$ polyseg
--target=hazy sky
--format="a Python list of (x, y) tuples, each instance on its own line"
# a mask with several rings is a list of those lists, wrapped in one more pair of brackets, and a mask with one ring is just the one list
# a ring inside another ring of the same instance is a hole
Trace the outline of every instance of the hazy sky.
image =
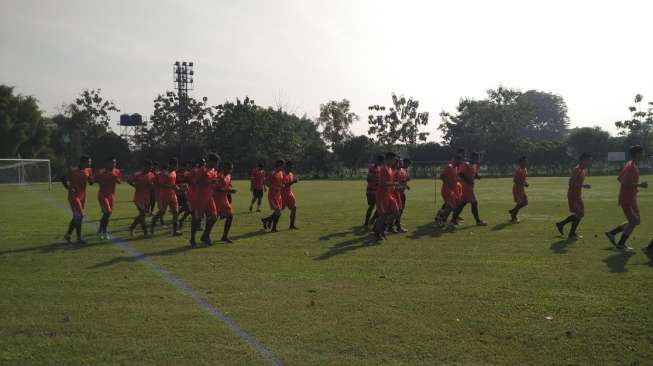
[(332, 99), (348, 98), (361, 119), (353, 128), (357, 134), (367, 131), (367, 105), (389, 103), (391, 92), (416, 97), (431, 115), (429, 130), (435, 132), (441, 109), (452, 110), (462, 96), (482, 98), (486, 90), (501, 84), (523, 90), (536, 89), (560, 94), (566, 99), (573, 127), (599, 125), (614, 132), (613, 121), (628, 117), (627, 107), (637, 92), (653, 99), (653, 48), (651, 44), (653, 5), (652, 0), (636, 1), (377, 1), (300, 1), (168, 1), (64, 0), (58, 1), (0, 0), (0, 82), (15, 86), (20, 93), (38, 96), (44, 109), (53, 114), (61, 103), (70, 101), (84, 88), (99, 88), (125, 112), (150, 115), (155, 94), (172, 89), (172, 64), (175, 60), (196, 62), (195, 97), (207, 96), (212, 104), (248, 95), (264, 106), (280, 103), (296, 114), (317, 117), (320, 104)]

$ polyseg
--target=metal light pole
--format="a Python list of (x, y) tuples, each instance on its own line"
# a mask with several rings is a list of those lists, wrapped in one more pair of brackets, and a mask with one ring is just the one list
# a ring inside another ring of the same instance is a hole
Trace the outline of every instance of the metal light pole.
[(188, 105), (188, 91), (193, 90), (194, 64), (193, 62), (182, 62), (176, 61), (173, 66), (173, 75), (179, 101), (178, 109), (179, 127), (179, 158), (183, 159), (184, 145), (189, 114)]

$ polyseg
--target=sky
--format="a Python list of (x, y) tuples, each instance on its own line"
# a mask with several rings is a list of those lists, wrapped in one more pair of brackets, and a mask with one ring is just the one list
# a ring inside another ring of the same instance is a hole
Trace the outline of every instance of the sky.
[(207, 1), (130, 0), (39, 1), (29, 0), (0, 0), (0, 83), (15, 86), (18, 93), (36, 96), (47, 113), (52, 114), (86, 88), (101, 88), (104, 96), (115, 101), (122, 112), (150, 115), (155, 95), (173, 89), (172, 66), (175, 60), (195, 62), (195, 97), (207, 96), (213, 105), (247, 95), (263, 106), (282, 106), (288, 111), (313, 118), (319, 116), (319, 105), (332, 99), (350, 99), (353, 111), (361, 117), (352, 130), (359, 135), (367, 131), (367, 106), (390, 103), (393, 92), (420, 100), (420, 109), (430, 112), (428, 130), (436, 141), (440, 110), (453, 111), (462, 97), (483, 98), (486, 90), (501, 85), (522, 90), (536, 89), (561, 95), (567, 102), (572, 127), (597, 125), (615, 133), (614, 121), (625, 119), (634, 94), (641, 93), (653, 101), (653, 49), (651, 45), (653, 1), (557, 1), (499, 0), (493, 1), (271, 0)]

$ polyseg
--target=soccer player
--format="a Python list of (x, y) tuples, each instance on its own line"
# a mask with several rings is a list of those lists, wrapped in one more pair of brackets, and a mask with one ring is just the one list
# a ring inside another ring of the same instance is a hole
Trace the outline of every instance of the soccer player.
[(514, 200), (516, 204), (514, 208), (508, 211), (511, 217), (511, 222), (516, 223), (519, 221), (517, 216), (520, 210), (528, 205), (528, 199), (525, 188), (529, 186), (527, 181), (528, 175), (527, 168), (528, 162), (526, 156), (521, 156), (518, 160), (518, 166), (514, 172), (513, 177), (513, 182), (514, 182), (512, 191)]
[(564, 234), (564, 226), (569, 223), (572, 223), (568, 236), (568, 240), (577, 240), (579, 237), (576, 232), (581, 220), (584, 215), (584, 206), (582, 198), (582, 189), (591, 189), (590, 185), (584, 183), (588, 168), (592, 162), (592, 158), (590, 154), (584, 153), (580, 155), (578, 163), (572, 170), (569, 182), (568, 194), (567, 194), (569, 210), (572, 213), (567, 218), (555, 224), (556, 228), (562, 237)]
[[(618, 250), (628, 252), (633, 252), (632, 248), (627, 246), (626, 242), (636, 226), (640, 224), (640, 216), (636, 196), (639, 188), (648, 188), (648, 182), (639, 182), (639, 170), (638, 165), (644, 156), (644, 152), (642, 147), (638, 145), (630, 148), (629, 152), (631, 159), (625, 165), (618, 178), (620, 185), (620, 189), (618, 203), (621, 207), (627, 220), (628, 221), (605, 233), (605, 234), (612, 245)], [(622, 233), (618, 242), (616, 242), (615, 236), (620, 232)]]
[(207, 165), (198, 167), (193, 176), (195, 184), (193, 191), (194, 201), (192, 205), (194, 211), (193, 222), (191, 228), (191, 235), (190, 244), (193, 248), (197, 246), (196, 241), (196, 233), (199, 229), (202, 220), (205, 215), (207, 219), (203, 233), (200, 239), (202, 243), (208, 246), (213, 245), (210, 236), (212, 228), (217, 220), (217, 210), (212, 193), (212, 187), (215, 183), (217, 179), (217, 173), (216, 168), (220, 157), (214, 153), (209, 153), (207, 160)]
[(443, 182), (441, 190), (441, 195), (443, 199), (443, 204), (436, 214), (436, 227), (440, 228), (444, 227), (447, 221), (449, 214), (458, 207), (459, 202), (458, 183), (459, 176), (458, 173), (458, 166), (463, 160), (463, 156), (457, 152), (453, 160), (446, 165), (439, 177)]
[(176, 172), (178, 163), (178, 159), (174, 158), (170, 158), (167, 165), (163, 164), (161, 170), (157, 176), (156, 183), (157, 188), (158, 208), (157, 214), (152, 217), (151, 224), (151, 232), (154, 236), (154, 231), (157, 221), (161, 219), (169, 208), (172, 214), (172, 218), (173, 236), (179, 236), (178, 225), (177, 221), (178, 217), (179, 205), (177, 197), (177, 176)]
[(151, 188), (154, 184), (156, 179), (155, 175), (152, 171), (152, 162), (149, 160), (144, 160), (142, 171), (134, 173), (126, 182), (135, 188), (133, 201), (138, 211), (138, 215), (134, 219), (129, 228), (131, 238), (134, 236), (134, 231), (137, 225), (141, 226), (145, 238), (149, 238), (145, 216), (149, 212), (151, 195)]
[(293, 165), (292, 161), (286, 161), (283, 182), (282, 195), (283, 203), (283, 207), (286, 208), (287, 207), (290, 211), (290, 221), (289, 230), (295, 230), (299, 228), (295, 224), (297, 208), (296, 204), (296, 200), (292, 189), (292, 185), (296, 184), (298, 181), (293, 172)]
[(467, 163), (463, 162), (458, 166), (458, 174), (461, 185), (462, 191), (460, 202), (453, 214), (452, 223), (457, 224), (459, 220), (459, 216), (465, 206), (469, 203), (477, 226), (485, 226), (488, 224), (480, 219), (477, 199), (474, 192), (475, 180), (480, 179), (478, 175), (480, 154), (477, 152), (472, 152), (470, 155), (470, 159)]
[(260, 210), (263, 194), (265, 190), (265, 178), (266, 172), (265, 172), (263, 163), (258, 163), (257, 167), (253, 168), (250, 177), (250, 190), (252, 193), (252, 199), (250, 204), (249, 211), (252, 212), (255, 201), (257, 206), (256, 212), (262, 212)]
[(399, 203), (396, 201), (394, 191), (397, 185), (393, 168), (396, 164), (396, 154), (391, 152), (387, 152), (384, 157), (384, 163), (379, 169), (379, 183), (376, 192), (376, 209), (378, 216), (374, 224), (373, 231), (374, 239), (379, 240), (386, 239), (385, 234), (388, 225), (392, 224), (398, 216), (399, 212)]
[(268, 190), (268, 200), (271, 210), (273, 211), (271, 215), (261, 220), (265, 229), (271, 228), (271, 232), (277, 232), (277, 225), (280, 218), (283, 207), (283, 199), (282, 192), (284, 181), (284, 175), (283, 171), (284, 167), (284, 160), (279, 160), (275, 162), (275, 168), (269, 175), (267, 180)]
[[(148, 209), (148, 213), (153, 216), (154, 211), (158, 198), (158, 194), (156, 184), (155, 184), (149, 187), (149, 189), (150, 197)], [(152, 164), (152, 168), (151, 170), (155, 177), (157, 177), (159, 173), (159, 167), (157, 162), (153, 162)], [(163, 225), (163, 222), (160, 223)]]
[(82, 224), (84, 216), (86, 191), (87, 182), (91, 186), (93, 183), (93, 175), (90, 167), (91, 161), (90, 157), (84, 155), (79, 158), (79, 163), (78, 167), (69, 169), (66, 174), (61, 177), (61, 183), (68, 192), (68, 199), (73, 215), (64, 238), (69, 243), (71, 243), (71, 234), (75, 229), (77, 239), (76, 244), (86, 244), (82, 237)]
[(190, 197), (189, 193), (190, 189), (190, 182), (188, 178), (190, 174), (190, 170), (192, 169), (192, 164), (189, 162), (185, 162), (181, 171), (178, 172), (177, 177), (177, 183), (178, 183), (176, 191), (177, 198), (179, 205), (179, 212), (180, 216), (178, 220), (178, 229), (180, 233), (184, 222), (189, 215), (191, 215), (191, 208), (189, 203)]
[[(366, 231), (370, 223), (370, 222), (374, 222), (379, 212), (374, 211), (376, 204), (376, 192), (378, 187), (379, 177), (379, 172), (380, 168), (384, 163), (385, 159), (383, 155), (378, 155), (375, 162), (369, 166), (368, 170), (367, 179), (367, 184), (366, 195), (368, 207), (366, 212), (364, 224), (363, 226)], [(371, 214), (374, 212), (374, 215)]]
[(406, 203), (406, 196), (405, 191), (410, 189), (407, 182), (411, 180), (408, 174), (408, 170), (411, 164), (410, 159), (405, 158), (401, 160), (397, 159), (397, 164), (395, 172), (397, 185), (395, 190), (396, 192), (396, 199), (399, 205), (400, 210), (399, 211), (398, 216), (394, 223), (396, 228), (396, 231), (400, 233), (406, 233), (407, 231), (401, 224), (401, 218), (403, 215)]
[(110, 238), (108, 231), (108, 225), (113, 209), (115, 197), (116, 185), (121, 183), (121, 172), (117, 167), (117, 162), (114, 157), (110, 157), (106, 161), (105, 167), (98, 170), (94, 176), (94, 180), (99, 184), (98, 197), (99, 205), (102, 211), (98, 233), (101, 239), (105, 240)]
[(229, 193), (234, 194), (238, 192), (232, 188), (231, 179), (231, 173), (233, 169), (233, 164), (230, 162), (223, 162), (221, 170), (217, 175), (217, 179), (214, 191), (214, 198), (217, 208), (217, 212), (220, 218), (225, 219), (223, 234), (221, 240), (222, 242), (229, 243), (234, 243), (228, 236), (233, 220), (233, 211), (231, 202), (228, 198)]

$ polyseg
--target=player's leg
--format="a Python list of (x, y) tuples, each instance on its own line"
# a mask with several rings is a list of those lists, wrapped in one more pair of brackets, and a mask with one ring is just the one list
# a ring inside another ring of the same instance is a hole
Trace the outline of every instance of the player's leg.
[(564, 236), (564, 227), (569, 223), (574, 223), (576, 220), (576, 214), (572, 214), (567, 217), (563, 220), (555, 224), (557, 231), (561, 234), (559, 235)]
[[(164, 202), (160, 202), (158, 205), (158, 210), (156, 214), (152, 217), (150, 225), (150, 231), (152, 235), (154, 235), (156, 223), (161, 221), (162, 218), (165, 214), (167, 210), (168, 204)], [(161, 225), (163, 225), (162, 222)]]
[(467, 203), (463, 201), (453, 210), (451, 222), (453, 225), (457, 225), (459, 222), (459, 217), (461, 213), (465, 207)]
[(260, 212), (261, 210), (262, 201), (263, 195), (263, 191), (261, 190), (260, 189), (257, 193), (257, 207), (256, 212)]
[(581, 221), (584, 216), (584, 212), (580, 211), (575, 214), (575, 218), (572, 222), (571, 228), (569, 233), (568, 238), (574, 240), (579, 238), (578, 234), (577, 233), (577, 229), (580, 224)]
[(224, 217), (225, 219), (223, 234), (221, 240), (223, 242), (229, 243), (233, 243), (233, 242), (229, 237), (229, 232), (232, 224), (233, 218), (233, 214), (229, 213)]
[(213, 227), (218, 219), (217, 214), (217, 210), (215, 202), (212, 198), (209, 198), (206, 203), (205, 211), (206, 217), (206, 221), (204, 230), (202, 235), (200, 239), (204, 244), (208, 246), (212, 245), (212, 243), (210, 235)]
[(280, 219), (281, 215), (281, 209), (276, 209), (273, 215), (271, 225), (272, 225), (271, 230), (271, 232), (277, 232), (277, 225)]
[(293, 229), (294, 230), (299, 228), (295, 225), (296, 218), (297, 208), (297, 207), (294, 207), (290, 209), (290, 222), (289, 229)]
[(370, 221), (371, 217), (376, 205), (376, 194), (367, 192), (366, 195), (367, 202), (368, 206), (366, 212), (364, 224), (364, 228), (367, 229), (370, 223)]
[(628, 239), (634, 230), (636, 226), (640, 225), (640, 219), (639, 210), (635, 207), (624, 207), (624, 211), (628, 220), (628, 222), (625, 226), (620, 238), (619, 242), (617, 244), (617, 249), (627, 251), (632, 251), (633, 249), (627, 246), (626, 243)]

